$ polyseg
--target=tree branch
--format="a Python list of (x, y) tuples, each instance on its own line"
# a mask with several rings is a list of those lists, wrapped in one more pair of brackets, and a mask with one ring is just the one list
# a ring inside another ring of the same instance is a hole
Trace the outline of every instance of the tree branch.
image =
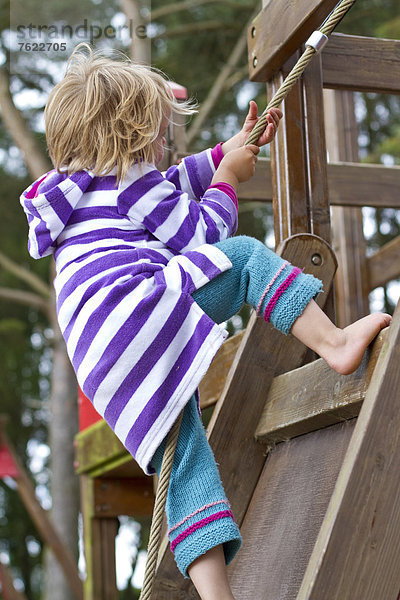
[[(206, 99), (202, 104), (198, 114), (197, 115), (187, 133), (187, 140), (188, 146), (196, 138), (199, 133), (204, 122), (212, 110), (224, 89), (226, 82), (242, 56), (247, 46), (247, 36), (248, 22), (233, 48), (227, 62), (216, 78), (212, 87)], [(250, 21), (253, 19), (254, 15), (253, 15)]]
[(29, 285), (33, 289), (40, 294), (40, 296), (47, 300), (52, 296), (52, 289), (46, 284), (36, 275), (31, 272), (27, 269), (19, 265), (1, 252), (0, 253), (0, 264), (4, 269)]
[(8, 75), (4, 67), (0, 67), (0, 107), (2, 119), (6, 128), (14, 142), (19, 148), (23, 152), (25, 161), (32, 177), (36, 179), (41, 175), (51, 169), (51, 164), (44, 155), (34, 136), (28, 127), (21, 113), (16, 107), (10, 92)]
[(153, 21), (162, 17), (181, 11), (187, 10), (209, 3), (219, 3), (223, 4), (242, 10), (248, 8), (252, 8), (248, 5), (244, 4), (240, 4), (231, 0), (186, 0), (181, 2), (173, 2), (165, 6), (152, 10), (148, 18), (149, 22), (151, 20)]
[(216, 20), (207, 20), (209, 21), (192, 22), (172, 28), (167, 28), (163, 31), (153, 36), (152, 39), (157, 39), (190, 33), (195, 33), (200, 31), (204, 31), (220, 29), (224, 27), (226, 28), (226, 23)]
[(51, 306), (50, 300), (45, 300), (40, 296), (31, 292), (27, 292), (23, 290), (19, 290), (10, 288), (0, 287), (0, 299), (19, 303), (30, 307), (39, 309), (45, 313), (48, 317)]

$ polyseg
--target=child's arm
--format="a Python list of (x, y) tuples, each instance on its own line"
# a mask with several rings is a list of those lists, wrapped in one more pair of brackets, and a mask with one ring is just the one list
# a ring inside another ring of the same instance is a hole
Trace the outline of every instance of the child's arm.
[[(127, 216), (137, 228), (145, 229), (171, 249), (182, 253), (200, 246), (205, 243), (212, 244), (228, 237), (236, 231), (237, 223), (237, 209), (233, 198), (223, 190), (213, 187), (207, 189), (199, 203), (186, 193), (176, 189), (172, 182), (167, 180), (155, 169), (150, 169), (141, 179), (132, 181), (127, 180), (121, 186), (118, 198), (118, 208), (120, 213)], [(224, 183), (235, 189), (240, 181), (244, 181), (253, 176), (258, 146), (246, 146), (230, 152), (222, 161), (213, 178), (213, 184)]]
[[(192, 197), (198, 200), (203, 196), (210, 183), (224, 156), (233, 150), (241, 147), (245, 144), (248, 137), (258, 120), (257, 113), (257, 104), (251, 100), (249, 107), (249, 111), (242, 128), (240, 132), (225, 142), (215, 147), (191, 156), (184, 158), (179, 165), (173, 165), (163, 174), (165, 178), (173, 183), (176, 188), (187, 193)], [(273, 139), (276, 133), (282, 113), (279, 109), (275, 108), (270, 110), (267, 118), (268, 124), (258, 140), (257, 145), (260, 146), (270, 143)]]

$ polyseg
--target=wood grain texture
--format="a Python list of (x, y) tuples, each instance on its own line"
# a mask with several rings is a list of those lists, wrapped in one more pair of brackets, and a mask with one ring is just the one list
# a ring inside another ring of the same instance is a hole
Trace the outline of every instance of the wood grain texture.
[(340, 375), (330, 368), (325, 361), (321, 359), (275, 378), (271, 386), (264, 410), (256, 431), (256, 439), (265, 445), (269, 445), (317, 430), (355, 417), (359, 414), (369, 383), (380, 353), (389, 331), (388, 327), (380, 333), (370, 350), (366, 354), (362, 363), (357, 371), (347, 376)]
[(255, 81), (268, 81), (274, 73), (280, 69), (283, 63), (293, 55), (308, 38), (313, 31), (321, 24), (337, 3), (336, 0), (303, 0), (299, 2), (295, 0), (270, 0), (264, 3), (263, 9), (257, 16), (248, 31), (248, 55), (250, 80)]
[[(342, 460), (355, 424), (350, 422), (330, 427), (276, 446), (268, 457), (242, 526), (243, 546), (229, 570), (229, 576), (235, 597), (244, 600), (295, 600), (310, 555), (328, 504)], [(321, 595), (319, 599), (330, 600), (329, 596)], [(344, 595), (342, 600), (350, 598)]]
[[(362, 164), (347, 162), (334, 162), (327, 165), (329, 197), (330, 204), (336, 206), (345, 206), (360, 207), (364, 206), (400, 208), (400, 166), (388, 167), (382, 165)], [(239, 200), (244, 201), (272, 202), (272, 194), (271, 164), (268, 158), (260, 158), (257, 163), (255, 177), (257, 184), (253, 185), (253, 179), (239, 187)]]
[[(311, 232), (309, 224), (308, 211), (308, 193), (305, 150), (306, 146), (306, 137), (303, 104), (303, 85), (299, 80), (282, 103), (282, 107), (285, 117), (282, 121), (273, 142), (270, 146), (271, 153), (272, 186), (275, 242), (277, 246), (283, 240), (299, 232)], [(281, 84), (288, 70), (293, 66), (296, 56), (284, 66), (283, 70), (275, 76), (267, 86), (268, 98), (272, 97)]]
[(367, 262), (368, 276), (368, 283), (370, 291), (385, 284), (394, 279), (400, 277), (400, 235), (398, 237), (392, 240), (379, 249), (376, 253), (369, 257)]
[(199, 388), (201, 409), (203, 409), (216, 404), (222, 393), (228, 373), (233, 361), (241, 341), (244, 335), (243, 331), (226, 340), (216, 355), (212, 362), (206, 375), (200, 384)]
[[(284, 336), (253, 313), (231, 367), (222, 395), (215, 408), (209, 426), (209, 442), (214, 452), (226, 493), (239, 526), (242, 522), (265, 461), (265, 452), (263, 447), (255, 441), (254, 433), (262, 412), (265, 397), (275, 375), (297, 367), (302, 363), (306, 348), (292, 336)], [(311, 235), (299, 236), (285, 241), (280, 250), (286, 259), (304, 267), (306, 272), (310, 272), (324, 280), (324, 287), (329, 289), (334, 274), (327, 263), (319, 267), (312, 264), (311, 257), (316, 250), (322, 254), (330, 252), (332, 264), (336, 261), (326, 242)], [(165, 545), (158, 571), (153, 596), (159, 600), (180, 600), (186, 598), (198, 598), (193, 587), (179, 575), (170, 551)], [(326, 298), (326, 294), (320, 294), (318, 300), (323, 304)]]
[(400, 94), (400, 41), (394, 40), (374, 38), (333, 33), (322, 52), (323, 79), (324, 87), (330, 88), (380, 93)]
[(380, 165), (358, 164), (341, 162), (328, 165), (328, 174), (329, 196), (331, 205), (388, 207), (400, 208), (400, 167), (387, 167)]
[(94, 486), (93, 496), (94, 506), (94, 516), (101, 518), (117, 517), (121, 515), (131, 516), (137, 518), (150, 515), (152, 514), (154, 501), (153, 482), (151, 477), (144, 477), (128, 479), (118, 479), (113, 477), (111, 478), (96, 478), (93, 480)]
[(333, 600), (342, 600), (348, 596), (350, 589), (352, 600), (397, 600), (400, 587), (400, 547), (398, 542), (400, 535), (400, 413), (399, 409), (400, 389), (400, 307), (399, 303), (373, 375), (323, 523), (298, 595), (298, 600), (319, 600), (324, 597)]
[[(336, 322), (339, 327), (344, 327), (369, 313), (368, 291), (368, 282), (366, 258), (366, 243), (364, 238), (362, 209), (355, 207), (340, 207), (334, 206), (332, 212), (333, 243), (338, 260), (338, 268), (335, 280)], [(341, 160), (354, 162), (358, 162), (358, 126), (355, 115), (354, 93), (350, 92), (334, 90), (324, 90), (324, 99), (325, 125), (328, 154), (331, 161)]]

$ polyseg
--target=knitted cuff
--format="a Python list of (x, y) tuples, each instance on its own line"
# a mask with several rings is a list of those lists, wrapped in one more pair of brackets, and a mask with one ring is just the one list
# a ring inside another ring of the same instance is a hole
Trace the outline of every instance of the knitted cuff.
[(229, 564), (235, 556), (241, 545), (241, 536), (238, 528), (235, 522), (231, 511), (222, 506), (205, 509), (205, 513), (209, 516), (198, 515), (198, 518), (189, 526), (187, 521), (182, 528), (182, 526), (170, 534), (171, 542), (171, 549), (174, 554), (177, 565), (184, 577), (188, 577), (187, 569), (194, 560), (216, 546), (222, 544), (225, 556), (226, 564)]
[(298, 268), (291, 265), (285, 261), (276, 272), (266, 287), (261, 297), (257, 307), (257, 313), (261, 313), (266, 322), (270, 322), (285, 335), (289, 333), (295, 321), (302, 313), (310, 301), (322, 291), (322, 282), (311, 275), (305, 274)]

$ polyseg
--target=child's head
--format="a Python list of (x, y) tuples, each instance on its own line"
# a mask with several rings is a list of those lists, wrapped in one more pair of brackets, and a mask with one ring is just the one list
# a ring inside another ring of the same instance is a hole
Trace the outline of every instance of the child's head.
[(123, 178), (130, 166), (136, 162), (156, 162), (159, 157), (160, 137), (173, 112), (183, 114), (191, 114), (195, 110), (189, 102), (180, 103), (173, 97), (168, 82), (158, 71), (142, 65), (134, 64), (125, 57), (121, 60), (114, 60), (95, 53), (87, 44), (80, 44), (71, 56), (64, 79), (52, 90), (45, 109), (46, 135), (49, 152), (54, 165), (59, 170), (66, 170), (71, 173), (84, 169), (93, 170), (96, 175), (105, 174), (117, 167), (118, 179)]

